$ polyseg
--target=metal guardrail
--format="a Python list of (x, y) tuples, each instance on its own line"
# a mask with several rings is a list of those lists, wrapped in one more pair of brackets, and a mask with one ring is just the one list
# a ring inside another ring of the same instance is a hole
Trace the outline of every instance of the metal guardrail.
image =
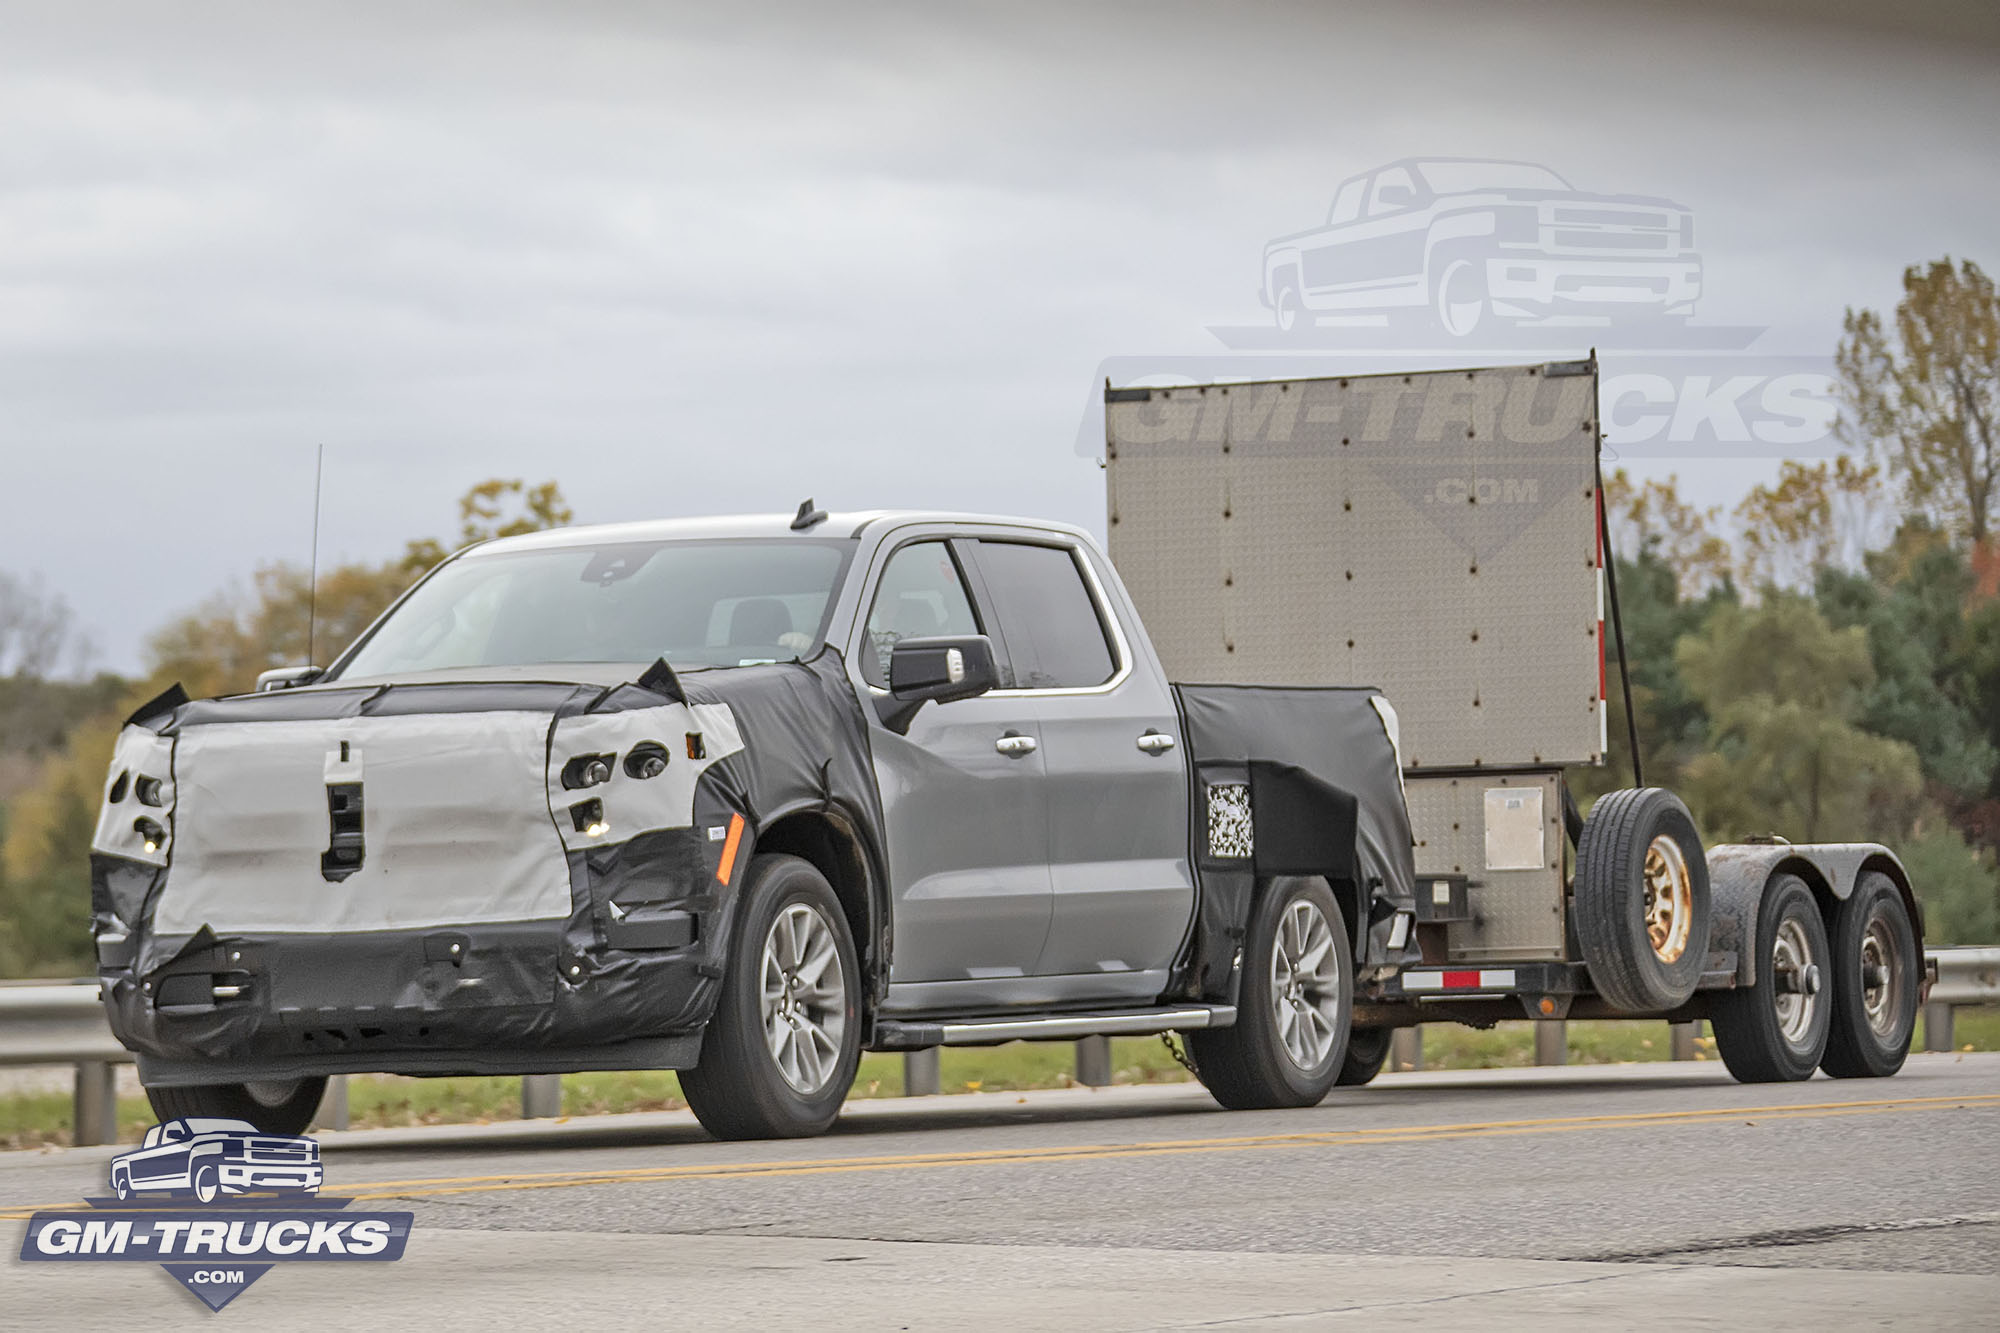
[[(96, 981), (70, 983), (0, 981), (0, 1067), (74, 1065), (75, 1073), (73, 1111), (74, 1141), (80, 1145), (114, 1142), (116, 1138), (115, 1067), (134, 1059), (110, 1034)], [(1953, 1050), (1953, 1008), (2000, 1003), (2000, 947), (1928, 949), (1926, 958), (1936, 969), (1936, 980), (1925, 1007), (1925, 1049), (1933, 1051)], [(522, 1078), (522, 1110), (526, 1119), (561, 1115), (561, 1081), (558, 1075), (531, 1075)], [(1097, 1036), (1076, 1041), (1076, 1082), (1090, 1086), (1109, 1084), (1112, 1073), (1108, 1038)], [(939, 1092), (938, 1052), (930, 1050), (905, 1053), (905, 1095)], [(1562, 1022), (1537, 1024), (1536, 1064), (1561, 1065), (1566, 1059)], [(1421, 1068), (1421, 1030), (1413, 1028), (1396, 1032), (1388, 1066), (1392, 1069)], [(347, 1127), (345, 1079), (334, 1078), (321, 1111), (321, 1123), (332, 1129)], [(1671, 1025), (1671, 1054), (1674, 1059), (1692, 1059), (1698, 1024)]]

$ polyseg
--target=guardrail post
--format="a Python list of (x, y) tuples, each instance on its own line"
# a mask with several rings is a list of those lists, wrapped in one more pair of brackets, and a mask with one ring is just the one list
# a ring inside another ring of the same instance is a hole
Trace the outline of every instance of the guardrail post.
[(1923, 1007), (1925, 1031), (1924, 1049), (1929, 1052), (1946, 1052), (1954, 1050), (1954, 1037), (1953, 1006), (1947, 1003), (1931, 1002)]
[(347, 1130), (350, 1126), (348, 1087), (348, 1075), (336, 1075), (329, 1078), (321, 1103), (314, 1117), (314, 1122), (318, 1128), (328, 1130)]
[(1701, 1034), (1701, 1020), (1670, 1024), (1669, 1040), (1670, 1046), (1669, 1059), (1676, 1061), (1691, 1061), (1697, 1059), (1697, 1039)]
[(115, 1067), (108, 1061), (88, 1060), (76, 1062), (73, 1103), (73, 1142), (77, 1147), (116, 1143), (117, 1132)]
[(904, 1096), (937, 1095), (941, 1091), (940, 1048), (932, 1047), (924, 1049), (907, 1051), (904, 1055)]
[(1110, 1085), (1112, 1081), (1112, 1064), (1110, 1038), (1104, 1034), (1081, 1038), (1075, 1044), (1076, 1081), (1084, 1086), (1101, 1087)]
[(522, 1115), (524, 1119), (553, 1118), (562, 1116), (562, 1088), (561, 1075), (554, 1074), (524, 1075), (521, 1080), (521, 1095)]
[(1562, 1020), (1537, 1021), (1534, 1028), (1534, 1058), (1536, 1066), (1560, 1066), (1566, 1064), (1567, 1056), (1566, 1023)]
[(1396, 1028), (1392, 1033), (1389, 1066), (1392, 1072), (1413, 1071), (1423, 1069), (1421, 1025)]

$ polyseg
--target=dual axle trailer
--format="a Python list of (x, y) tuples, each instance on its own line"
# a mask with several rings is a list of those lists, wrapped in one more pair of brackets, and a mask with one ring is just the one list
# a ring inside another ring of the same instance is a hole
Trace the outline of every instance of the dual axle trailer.
[(1617, 638), (1616, 590), (1602, 490), (1598, 369), (1593, 359), (1512, 367), (1207, 385), (1105, 388), (1109, 551), (1171, 678), (1291, 686), (1378, 685), (1393, 702), (1418, 882), (1413, 933), (1421, 964), (1359, 974), (1345, 1082), (1364, 1082), (1382, 1067), (1393, 1028), (1448, 1020), (1483, 1027), (1508, 1019), (1620, 1018), (1707, 1019), (1728, 1070), (1743, 1081), (1890, 1075), (1902, 1065), (1924, 984), (1920, 905), (1899, 858), (1877, 843), (1792, 844), (1776, 833), (1747, 843), (1704, 847), (1687, 807), (1667, 789), (1638, 785), (1602, 796), (1584, 817), (1570, 793), (1569, 773), (1607, 764), (1610, 747), (1607, 622)]

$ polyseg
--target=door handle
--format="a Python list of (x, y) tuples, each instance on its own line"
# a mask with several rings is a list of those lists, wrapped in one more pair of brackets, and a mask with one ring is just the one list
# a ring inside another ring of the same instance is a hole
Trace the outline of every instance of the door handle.
[(1177, 743), (1174, 737), (1154, 730), (1148, 730), (1137, 738), (1136, 744), (1138, 749), (1152, 755), (1161, 755), (1173, 749)]
[(1011, 757), (1022, 757), (1037, 750), (1038, 743), (1034, 737), (1010, 731), (995, 740), (995, 748), (999, 753)]

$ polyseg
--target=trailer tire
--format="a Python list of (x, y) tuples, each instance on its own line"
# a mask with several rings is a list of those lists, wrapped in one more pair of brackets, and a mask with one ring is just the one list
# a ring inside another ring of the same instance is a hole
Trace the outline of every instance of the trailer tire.
[(1237, 1021), (1228, 1028), (1195, 1030), (1185, 1035), (1200, 1080), (1220, 1104), (1232, 1110), (1314, 1106), (1332, 1089), (1342, 1070), (1352, 1023), (1354, 974), (1347, 926), (1335, 896), (1322, 878), (1272, 879), (1257, 900), (1246, 932)]
[(1617, 790), (1596, 801), (1578, 839), (1573, 915), (1582, 954), (1598, 994), (1616, 1009), (1636, 1013), (1658, 1013), (1678, 1008), (1693, 994), (1706, 964), (1710, 927), (1710, 887), (1704, 850), (1688, 809), (1673, 793), (1661, 788)]
[(1919, 980), (1923, 965), (1910, 915), (1897, 884), (1881, 871), (1866, 871), (1859, 876), (1853, 894), (1835, 907), (1831, 933), (1831, 1029), (1821, 1068), (1834, 1078), (1887, 1077), (1899, 1071), (1907, 1056), (1915, 1020)]
[(1370, 1083), (1380, 1072), (1387, 1060), (1391, 1048), (1392, 1028), (1356, 1027), (1350, 1033), (1347, 1050), (1336, 1080), (1336, 1086), (1361, 1086)]
[(323, 1099), (327, 1080), (324, 1076), (277, 1083), (227, 1084), (147, 1087), (147, 1097), (160, 1122), (181, 1117), (232, 1119), (248, 1122), (264, 1133), (291, 1137), (303, 1134), (314, 1118)]
[(1767, 884), (1760, 903), (1754, 943), (1757, 979), (1754, 985), (1714, 993), (1710, 1013), (1717, 1051), (1732, 1077), (1743, 1083), (1798, 1081), (1811, 1077), (1827, 1047), (1832, 1011), (1830, 951), (1826, 929), (1812, 890), (1797, 875), (1779, 874)]
[(682, 1090), (704, 1129), (721, 1140), (816, 1136), (832, 1125), (853, 1082), (860, 1054), (859, 967), (844, 911), (820, 870), (800, 857), (764, 853), (750, 860), (717, 1007), (705, 1030), (696, 1066), (679, 1074)]

